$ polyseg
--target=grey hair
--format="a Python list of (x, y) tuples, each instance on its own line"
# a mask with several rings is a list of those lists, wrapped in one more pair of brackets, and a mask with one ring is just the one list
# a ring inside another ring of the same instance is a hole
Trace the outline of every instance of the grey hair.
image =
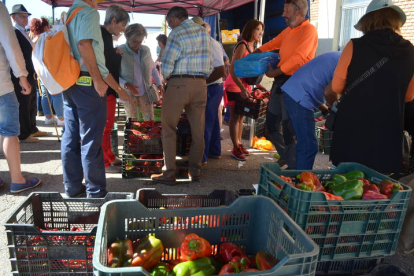
[(308, 12), (308, 1), (306, 0), (286, 0), (286, 3), (289, 4), (293, 4), (293, 5), (296, 10), (300, 9), (302, 12), (302, 16), (305, 18)]
[(143, 36), (147, 37), (147, 32), (144, 26), (138, 23), (134, 23), (126, 27), (125, 32), (125, 36), (128, 41), (133, 38), (139, 36)]
[(166, 18), (169, 19), (172, 17), (178, 18), (180, 20), (184, 20), (188, 19), (188, 11), (184, 8), (180, 6), (173, 6), (168, 12)]
[(104, 25), (110, 25), (112, 21), (113, 17), (114, 19), (115, 17), (116, 23), (124, 22), (129, 23), (130, 19), (128, 14), (121, 6), (117, 5), (110, 5), (106, 10), (106, 14), (105, 18)]

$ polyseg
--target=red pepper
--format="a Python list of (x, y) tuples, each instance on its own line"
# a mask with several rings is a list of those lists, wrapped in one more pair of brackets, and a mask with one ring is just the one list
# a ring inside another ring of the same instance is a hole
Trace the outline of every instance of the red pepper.
[(246, 256), (234, 256), (229, 263), (223, 266), (218, 275), (223, 275), (234, 274), (243, 272), (247, 269), (249, 269), (250, 263), (250, 259)]
[(323, 192), (325, 195), (327, 200), (344, 200), (343, 197), (329, 193), (325, 192)]
[(241, 273), (256, 272), (260, 270), (258, 270), (253, 268), (250, 268), (246, 269), (240, 272)]
[(226, 242), (226, 243), (221, 244), (220, 249), (220, 253), (221, 259), (223, 263), (227, 263), (231, 261), (232, 258), (236, 256), (245, 256), (245, 253), (243, 249), (235, 244), (230, 242)]
[(293, 186), (294, 185), (293, 181), (291, 177), (283, 176), (284, 175), (279, 175), (280, 178), (288, 183)]
[(395, 191), (402, 190), (403, 190), (403, 187), (398, 183), (393, 182), (389, 180), (382, 180), (378, 185), (380, 189), (380, 192), (385, 195), (389, 198), (391, 198), (391, 197)]
[(180, 257), (182, 261), (188, 261), (203, 257), (207, 257), (211, 256), (212, 252), (211, 244), (208, 241), (201, 237), (193, 233), (188, 235), (184, 238), (183, 244), (182, 242), (181, 247), (181, 257)]
[(367, 191), (371, 191), (375, 192), (379, 194), (380, 192), (378, 186), (374, 184), (364, 184), (363, 187), (364, 192)]
[(276, 258), (269, 254), (263, 251), (259, 251), (256, 255), (256, 263), (257, 269), (262, 271), (271, 269), (279, 263), (279, 259), (278, 261)]
[(370, 181), (364, 178), (357, 178), (362, 181), (364, 185), (367, 184), (372, 184), (369, 182)]
[(368, 200), (383, 199), (387, 199), (389, 198), (385, 195), (381, 194), (378, 192), (371, 190), (365, 190), (361, 199), (364, 200)]

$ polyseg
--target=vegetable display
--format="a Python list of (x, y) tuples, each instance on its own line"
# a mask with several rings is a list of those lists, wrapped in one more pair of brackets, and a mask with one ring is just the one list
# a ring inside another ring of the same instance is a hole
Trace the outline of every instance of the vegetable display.
[(266, 252), (261, 251), (252, 256), (247, 256), (243, 248), (231, 242), (225, 242), (220, 244), (219, 251), (215, 251), (216, 255), (213, 255), (213, 246), (205, 239), (193, 233), (191, 233), (184, 238), (180, 247), (180, 258), (173, 260), (167, 260), (161, 261), (164, 251), (164, 247), (161, 241), (152, 235), (143, 238), (133, 242), (129, 239), (123, 240), (117, 240), (108, 247), (108, 260), (107, 265), (110, 267), (119, 267), (140, 266), (149, 271), (152, 276), (199, 276), (222, 275), (270, 270), (280, 262), (276, 258)]
[[(334, 174), (330, 180), (321, 183), (317, 176), (313, 172), (305, 171), (295, 177), (296, 183), (291, 177), (280, 175), (278, 176), (290, 185), (298, 189), (308, 192), (320, 191), (324, 193), (327, 200), (375, 200), (390, 199), (394, 193), (404, 189), (401, 184), (388, 180), (383, 180), (377, 184), (376, 183), (372, 183), (367, 179), (365, 179), (365, 174), (359, 170), (355, 170), (342, 174)], [(284, 188), (280, 184), (275, 181), (271, 182), (280, 189)]]

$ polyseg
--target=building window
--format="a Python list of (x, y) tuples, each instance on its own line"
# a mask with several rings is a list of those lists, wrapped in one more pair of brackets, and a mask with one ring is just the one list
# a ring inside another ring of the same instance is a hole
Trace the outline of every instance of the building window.
[(365, 13), (368, 5), (370, 1), (368, 0), (343, 0), (342, 2), (341, 19), (341, 23), (339, 45), (339, 49), (342, 50), (349, 41), (350, 39), (360, 37), (364, 34), (353, 27), (358, 21)]

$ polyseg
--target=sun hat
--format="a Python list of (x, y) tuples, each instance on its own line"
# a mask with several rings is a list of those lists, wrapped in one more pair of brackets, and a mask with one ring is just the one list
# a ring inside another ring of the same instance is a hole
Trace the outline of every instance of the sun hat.
[(366, 14), (362, 16), (356, 25), (354, 25), (355, 29), (360, 30), (360, 23), (363, 18), (368, 14), (375, 11), (386, 8), (391, 8), (395, 10), (399, 15), (401, 19), (402, 25), (404, 25), (406, 21), (406, 15), (402, 9), (394, 4), (392, 0), (375, 0), (371, 1), (366, 10)]
[(12, 7), (12, 12), (9, 14), (11, 15), (19, 13), (24, 13), (29, 15), (29, 16), (31, 15), (24, 6), (23, 4), (17, 4)]
[(205, 23), (201, 17), (197, 16), (196, 16), (191, 19), (197, 24), (203, 26), (205, 26)]

